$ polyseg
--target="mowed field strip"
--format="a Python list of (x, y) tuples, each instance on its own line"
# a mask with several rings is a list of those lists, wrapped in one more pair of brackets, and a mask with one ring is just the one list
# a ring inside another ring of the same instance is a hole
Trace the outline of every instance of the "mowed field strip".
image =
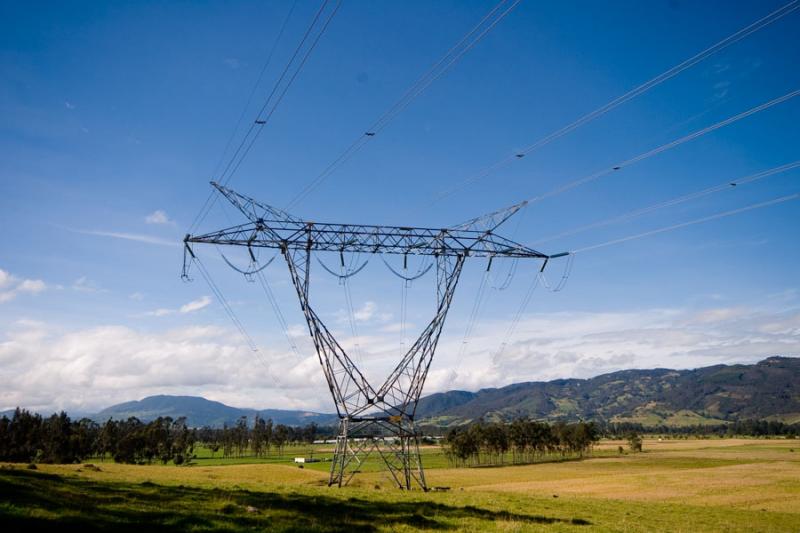
[[(143, 466), (96, 462), (96, 468), (79, 465), (38, 465), (37, 471), (27, 471), (24, 465), (3, 465), (0, 521), (23, 527), (64, 518), (76, 525), (109, 507), (108, 529), (137, 520), (156, 529), (214, 530), (259, 527), (278, 530), (304, 529), (322, 531), (387, 531), (423, 529), (526, 531), (592, 530), (609, 531), (800, 531), (800, 440), (699, 439), (695, 440), (645, 440), (643, 453), (612, 456), (621, 443), (605, 441), (598, 446), (598, 458), (517, 466), (466, 468), (429, 468), (426, 473), (430, 486), (449, 486), (449, 492), (402, 492), (392, 488), (384, 472), (367, 471), (355, 477), (351, 486), (342, 489), (328, 488), (323, 462), (302, 469), (290, 464), (265, 463), (183, 467), (155, 465)], [(92, 509), (70, 501), (99, 499)], [(67, 502), (59, 511), (59, 490)], [(103, 499), (109, 492), (120, 496), (107, 502)], [(44, 494), (51, 486), (53, 495)]]

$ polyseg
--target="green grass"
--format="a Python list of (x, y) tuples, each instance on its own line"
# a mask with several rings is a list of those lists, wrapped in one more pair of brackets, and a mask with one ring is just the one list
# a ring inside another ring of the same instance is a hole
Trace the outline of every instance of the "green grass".
[(241, 531), (245, 530), (355, 532), (419, 530), (514, 531), (722, 531), (790, 531), (797, 523), (798, 515), (672, 505), (593, 501), (589, 499), (528, 497), (519, 495), (467, 493), (408, 493), (359, 489), (335, 489), (308, 487), (256, 490), (212, 488), (151, 483), (102, 482), (23, 470), (0, 471), (0, 525), (3, 531), (168, 531)]
[[(663, 442), (645, 441), (645, 453), (619, 456), (602, 450), (601, 457), (580, 461), (554, 462), (536, 465), (459, 469), (432, 466), (443, 457), (432, 447), (424, 450), (430, 485), (451, 487), (450, 492), (404, 492), (390, 488), (385, 475), (370, 470), (354, 478), (354, 485), (340, 489), (326, 487), (327, 472), (276, 462), (270, 463), (184, 466), (97, 464), (97, 468), (80, 465), (38, 465), (38, 470), (27, 470), (24, 465), (0, 465), (0, 531), (168, 531), (343, 531), (368, 532), (429, 530), (452, 531), (797, 531), (800, 515), (800, 448), (788, 440), (718, 440)], [(615, 449), (617, 443), (605, 443), (606, 448)]]

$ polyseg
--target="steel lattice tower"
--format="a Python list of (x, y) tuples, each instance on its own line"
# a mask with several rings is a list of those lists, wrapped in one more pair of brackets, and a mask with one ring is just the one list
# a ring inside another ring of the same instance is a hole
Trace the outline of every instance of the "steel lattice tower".
[[(410, 489), (415, 485), (427, 490), (419, 449), (419, 438), (414, 422), (416, 409), (465, 260), (469, 257), (502, 257), (539, 259), (543, 261), (566, 254), (547, 255), (495, 234), (494, 230), (526, 204), (520, 204), (477, 218), (455, 227), (440, 229), (429, 228), (317, 223), (303, 220), (213, 182), (213, 186), (245, 216), (249, 222), (210, 233), (185, 237), (184, 271), (194, 254), (192, 245), (200, 243), (248, 247), (253, 258), (253, 248), (279, 249), (285, 260), (339, 416), (339, 431), (328, 485), (346, 485), (368, 456), (375, 453), (382, 459), (399, 488)], [(435, 315), (383, 383), (376, 387), (369, 382), (312, 308), (309, 298), (311, 257), (313, 252), (362, 252), (376, 254), (428, 255), (435, 258), (437, 281), (437, 307)]]

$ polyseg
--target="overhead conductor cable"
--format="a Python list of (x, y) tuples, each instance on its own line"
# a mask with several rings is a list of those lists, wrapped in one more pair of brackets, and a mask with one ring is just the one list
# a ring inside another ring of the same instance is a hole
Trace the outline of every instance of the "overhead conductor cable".
[(456, 193), (468, 186), (486, 177), (498, 169), (526, 156), (536, 150), (584, 125), (602, 116), (628, 101), (643, 94), (687, 69), (770, 24), (800, 9), (800, 0), (793, 0), (785, 5), (707, 48), (640, 85), (569, 124), (555, 131), (509, 156), (505, 157), (439, 194), (432, 203), (435, 203)]
[(532, 245), (537, 245), (568, 236), (574, 235), (595, 228), (628, 221), (664, 208), (670, 207), (719, 192), (736, 190), (739, 186), (750, 183), (792, 170), (800, 167), (800, 160), (756, 173), (731, 181), (727, 181), (711, 187), (680, 196), (655, 204), (606, 219), (581, 226), (535, 241)]
[[(330, 0), (323, 0), (313, 19), (263, 104), (255, 118), (248, 129), (222, 172), (216, 180), (223, 185), (227, 184), (233, 176), (247, 155), (266, 124), (279, 105), (300, 72), (341, 5), (341, 0), (337, 0), (336, 4), (314, 37), (312, 42), (293, 71), (289, 74), (295, 61), (312, 33)], [(190, 233), (200, 225), (219, 197), (213, 193), (206, 201), (189, 229)]]
[(443, 56), (409, 87), (400, 98), (384, 112), (316, 177), (301, 190), (287, 205), (285, 209), (290, 209), (302, 201), (318, 187), (343, 164), (348, 160), (368, 142), (383, 130), (386, 126), (430, 85), (445, 73), (468, 51), (473, 47), (509, 13), (518, 5), (521, 0), (500, 0), (488, 13)]

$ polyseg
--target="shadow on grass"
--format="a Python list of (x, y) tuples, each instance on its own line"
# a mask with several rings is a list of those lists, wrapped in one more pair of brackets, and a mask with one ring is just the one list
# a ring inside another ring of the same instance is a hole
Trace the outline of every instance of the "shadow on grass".
[(213, 489), (164, 485), (102, 482), (20, 470), (1, 470), (0, 475), (0, 531), (31, 531), (42, 530), (139, 532), (152, 531), (233, 531), (247, 529), (278, 531), (371, 532), (381, 528), (394, 529), (402, 525), (420, 529), (447, 530), (483, 522), (506, 521), (536, 524), (560, 524), (590, 525), (588, 521), (489, 510), (471, 506), (459, 507), (426, 500), (392, 502), (381, 499), (348, 498), (337, 496)]

